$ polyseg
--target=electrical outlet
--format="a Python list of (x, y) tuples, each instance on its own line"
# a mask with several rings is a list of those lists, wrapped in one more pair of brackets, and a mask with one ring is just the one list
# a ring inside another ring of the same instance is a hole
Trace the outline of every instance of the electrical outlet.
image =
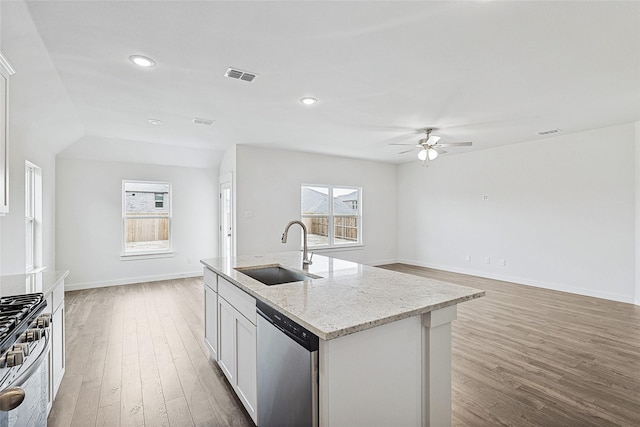
[(468, 254), (465, 258), (466, 262), (471, 262), (471, 256), (469, 255)]
[(504, 259), (500, 259), (500, 265), (504, 267), (505, 265), (506, 267), (506, 260)]
[(485, 257), (485, 264), (490, 264), (490, 257)]
[(192, 263), (192, 259), (191, 257), (187, 257), (187, 264), (191, 264)]
[(489, 199), (489, 195), (485, 194), (483, 195), (482, 196), (482, 200), (484, 201), (488, 201)]

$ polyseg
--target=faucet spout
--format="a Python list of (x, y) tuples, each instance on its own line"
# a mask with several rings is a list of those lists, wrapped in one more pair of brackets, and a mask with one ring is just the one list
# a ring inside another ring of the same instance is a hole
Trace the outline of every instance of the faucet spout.
[(286, 243), (289, 229), (294, 223), (300, 225), (303, 231), (303, 266), (307, 266), (313, 263), (309, 260), (308, 255), (308, 246), (307, 241), (308, 243), (307, 237), (308, 239), (307, 228), (303, 222), (296, 220), (294, 220), (289, 222), (286, 226), (283, 234), (281, 239), (282, 243)]

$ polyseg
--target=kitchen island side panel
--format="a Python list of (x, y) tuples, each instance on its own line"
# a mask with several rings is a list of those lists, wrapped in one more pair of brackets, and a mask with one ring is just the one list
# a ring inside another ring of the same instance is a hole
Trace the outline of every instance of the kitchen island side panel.
[(327, 341), (321, 340), (319, 354), (319, 415), (320, 427), (339, 426), (420, 426), (422, 422), (422, 372), (424, 365), (422, 359), (422, 320), (420, 315), (398, 321)]

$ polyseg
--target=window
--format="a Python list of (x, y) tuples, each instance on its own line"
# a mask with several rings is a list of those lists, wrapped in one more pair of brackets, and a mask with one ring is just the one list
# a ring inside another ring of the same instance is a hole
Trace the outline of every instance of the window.
[(35, 165), (27, 161), (25, 164), (25, 265), (27, 273), (32, 271), (42, 264), (41, 253), (41, 224), (42, 210), (41, 206), (42, 196), (42, 176), (41, 169)]
[(169, 183), (162, 182), (123, 181), (123, 255), (140, 255), (171, 252), (171, 207), (170, 198), (171, 188)]
[(361, 230), (361, 189), (356, 187), (301, 185), (301, 217), (308, 230), (308, 247), (339, 247), (362, 244)]
[(155, 207), (156, 209), (160, 209), (164, 208), (164, 194), (166, 193), (155, 193)]

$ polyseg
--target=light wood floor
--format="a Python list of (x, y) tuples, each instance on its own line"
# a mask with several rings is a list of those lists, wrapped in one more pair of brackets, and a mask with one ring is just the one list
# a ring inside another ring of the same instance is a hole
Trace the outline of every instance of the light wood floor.
[[(453, 324), (453, 425), (458, 426), (640, 426), (640, 307), (469, 276), (397, 264), (385, 268), (485, 289), (487, 296), (458, 306), (458, 319)], [(179, 280), (70, 292), (66, 292), (67, 328), (67, 371), (48, 421), (50, 426), (133, 425), (160, 426), (252, 426), (251, 422), (217, 366), (210, 363), (203, 342), (203, 296), (201, 279)]]
[(143, 426), (253, 426), (252, 422), (233, 393), (218, 367), (209, 362), (208, 353), (203, 343), (204, 331), (204, 309), (202, 280), (195, 278), (85, 290), (65, 293), (67, 362), (66, 372), (48, 420), (48, 426), (116, 426), (120, 425)]
[(640, 426), (640, 307), (632, 305), (430, 269), (393, 264), (384, 267), (395, 270), (486, 290), (486, 297), (458, 305), (458, 318), (452, 326), (452, 350), (453, 424), (457, 426), (617, 426)]

